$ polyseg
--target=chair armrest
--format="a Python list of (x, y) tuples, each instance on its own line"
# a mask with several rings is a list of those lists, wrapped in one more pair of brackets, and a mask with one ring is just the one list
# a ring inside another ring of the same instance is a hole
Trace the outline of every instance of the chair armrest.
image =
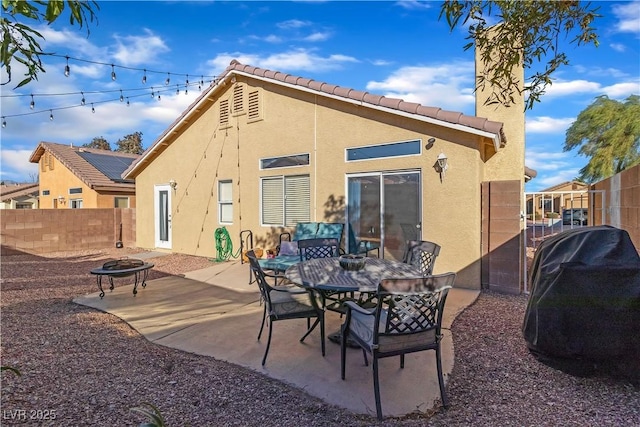
[(272, 289), (271, 290), (279, 292), (282, 292), (292, 294), (304, 294), (309, 292), (305, 289), (301, 288), (297, 289), (281, 287), (272, 287)]
[(364, 315), (375, 315), (375, 309), (366, 309), (358, 305), (358, 304), (353, 301), (347, 301), (342, 305), (350, 310), (356, 311)]

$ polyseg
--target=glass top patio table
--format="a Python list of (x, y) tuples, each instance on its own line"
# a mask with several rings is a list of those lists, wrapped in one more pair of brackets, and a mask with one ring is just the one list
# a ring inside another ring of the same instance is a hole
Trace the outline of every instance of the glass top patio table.
[(381, 280), (387, 278), (409, 278), (422, 277), (419, 269), (411, 265), (401, 262), (377, 258), (365, 258), (365, 267), (358, 271), (347, 271), (340, 266), (338, 257), (331, 258), (319, 258), (301, 262), (288, 268), (285, 272), (285, 277), (292, 282), (301, 286), (323, 291), (346, 292), (376, 292)]

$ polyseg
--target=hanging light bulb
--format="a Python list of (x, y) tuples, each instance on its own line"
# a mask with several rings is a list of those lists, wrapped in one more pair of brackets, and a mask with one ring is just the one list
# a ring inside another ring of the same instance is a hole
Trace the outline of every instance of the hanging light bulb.
[(91, 109), (92, 113), (95, 113), (95, 110), (93, 102), (91, 105), (93, 107)]
[(146, 84), (147, 80), (146, 71), (146, 69), (143, 69), (143, 71), (144, 75), (143, 73), (142, 83), (145, 84)]
[(188, 93), (188, 88), (189, 87), (185, 86), (185, 95), (189, 94)]
[(201, 81), (200, 79), (198, 88), (200, 92), (202, 89), (203, 84), (204, 86), (204, 78), (205, 77), (201, 76)]
[(81, 105), (83, 105), (83, 107), (86, 103), (85, 96), (84, 98), (84, 94), (85, 93), (81, 92), (82, 97), (81, 101)]
[(170, 83), (170, 73), (168, 73), (168, 76), (166, 80), (165, 81), (165, 85), (169, 85)]
[(159, 101), (161, 100), (161, 96), (159, 93), (157, 99)]
[(120, 90), (120, 99), (119, 97), (120, 102), (124, 102), (124, 98), (122, 90)]
[(155, 98), (155, 94), (152, 86), (151, 89), (151, 97), (154, 98)]
[(176, 85), (176, 95), (179, 95), (179, 91), (180, 93), (179, 89), (179, 85)]
[(2, 128), (6, 128), (6, 124), (7, 125), (5, 117), (2, 117)]
[(126, 103), (127, 107), (130, 107), (130, 104), (129, 97), (127, 97), (127, 102)]
[(30, 110), (31, 109), (33, 110), (35, 106), (35, 103), (33, 94), (31, 94)]
[(111, 78), (114, 82), (116, 79), (116, 75), (114, 67), (114, 64), (111, 64), (112, 67)]
[(50, 121), (53, 121), (54, 117), (53, 118), (52, 110), (50, 110), (50, 115), (49, 117)]
[(64, 71), (64, 75), (67, 77), (69, 77), (70, 73), (70, 68), (68, 63), (69, 59), (69, 56), (66, 56), (66, 63), (67, 61)]
[(187, 73), (186, 78), (186, 86), (190, 85), (189, 84), (189, 76)]

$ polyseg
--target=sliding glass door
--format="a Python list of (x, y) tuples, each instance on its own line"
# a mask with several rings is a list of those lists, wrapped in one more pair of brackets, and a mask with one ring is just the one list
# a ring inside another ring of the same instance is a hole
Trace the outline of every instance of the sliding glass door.
[(408, 172), (382, 172), (352, 175), (347, 177), (347, 211), (348, 225), (351, 229), (349, 233), (356, 242), (360, 240), (369, 240), (380, 244), (380, 256), (385, 258), (401, 260), (405, 249), (407, 240), (419, 240), (421, 236), (421, 228), (420, 171), (410, 171)]

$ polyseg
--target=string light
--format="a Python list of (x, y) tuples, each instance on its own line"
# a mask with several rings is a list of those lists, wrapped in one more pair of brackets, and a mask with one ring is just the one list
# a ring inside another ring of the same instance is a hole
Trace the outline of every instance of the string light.
[(179, 90), (179, 85), (176, 84), (176, 95), (179, 95), (180, 91)]
[(146, 71), (146, 69), (143, 69), (143, 73), (142, 84), (146, 84), (147, 80)]
[(155, 98), (155, 95), (153, 85), (151, 88), (151, 98)]
[(81, 104), (83, 107), (86, 103), (86, 101), (84, 95), (84, 94), (85, 93), (81, 92), (82, 95)]
[(3, 115), (2, 120), (2, 128), (5, 128), (7, 124), (5, 117)]
[(130, 104), (129, 97), (127, 97), (127, 102), (126, 103), (127, 107), (130, 107)]
[(50, 121), (53, 121), (54, 117), (52, 111), (53, 110), (48, 110), (50, 111), (50, 115), (49, 117)]
[(120, 99), (119, 97), (120, 102), (124, 102), (124, 98), (122, 90), (120, 90)]
[(93, 102), (91, 105), (92, 106), (91, 111), (93, 113), (95, 113), (95, 110)]
[(67, 55), (66, 57), (66, 65), (64, 71), (64, 75), (67, 77), (69, 77), (70, 73), (70, 69), (68, 61), (69, 61), (69, 57)]
[(170, 79), (171, 73), (169, 73), (168, 72), (167, 77), (165, 81), (165, 85), (167, 85), (167, 87), (170, 83)]
[(112, 70), (111, 74), (111, 78), (114, 82), (116, 79), (116, 75), (114, 67), (115, 67), (114, 64), (111, 64)]
[(35, 107), (35, 103), (33, 94), (31, 94), (30, 110), (31, 109), (32, 111)]

